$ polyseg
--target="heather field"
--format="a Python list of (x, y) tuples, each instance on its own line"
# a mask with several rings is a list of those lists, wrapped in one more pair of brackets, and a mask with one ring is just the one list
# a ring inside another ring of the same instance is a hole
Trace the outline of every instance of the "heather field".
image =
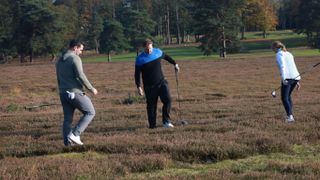
[[(98, 62), (84, 63), (84, 69), (89, 79), (96, 87), (99, 92), (98, 96), (92, 97), (97, 113), (94, 119), (82, 136), (83, 146), (64, 147), (62, 139), (61, 130), (63, 115), (58, 96), (54, 64), (50, 62), (36, 62), (32, 64), (19, 64), (13, 63), (0, 66), (0, 179), (240, 179), (320, 179), (320, 148), (319, 144), (320, 132), (320, 92), (320, 69), (316, 69), (302, 77), (301, 90), (293, 92), (295, 123), (289, 125), (285, 121), (285, 113), (280, 101), (279, 90), (277, 98), (272, 98), (271, 91), (280, 85), (277, 67), (273, 56), (263, 57), (242, 57), (234, 57), (224, 60), (196, 60), (190, 59), (178, 60), (181, 70), (179, 77), (180, 100), (181, 108), (179, 109), (175, 75), (173, 67), (164, 61), (163, 69), (169, 82), (173, 102), (172, 119), (176, 126), (173, 130), (161, 128), (161, 103), (158, 104), (158, 128), (153, 130), (148, 129), (144, 99), (137, 95), (133, 77), (134, 71), (133, 62)], [(320, 60), (317, 56), (309, 57), (296, 57), (296, 62), (300, 72), (307, 70)], [(184, 126), (180, 120), (186, 120), (190, 123)], [(76, 121), (81, 115), (78, 111), (75, 115)], [(51, 106), (32, 107), (32, 105), (47, 105)]]

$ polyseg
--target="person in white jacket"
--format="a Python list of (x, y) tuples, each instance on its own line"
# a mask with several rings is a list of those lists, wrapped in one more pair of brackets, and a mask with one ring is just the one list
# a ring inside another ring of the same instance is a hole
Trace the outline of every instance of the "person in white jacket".
[(301, 80), (301, 77), (298, 71), (292, 54), (286, 50), (286, 48), (283, 43), (280, 42), (280, 41), (276, 41), (272, 43), (272, 49), (276, 54), (276, 61), (280, 72), (281, 78), (281, 97), (287, 116), (287, 117), (286, 121), (289, 123), (294, 122), (294, 118), (292, 110), (293, 105), (291, 95), (292, 92), (296, 86), (298, 91), (300, 88), (299, 80)]

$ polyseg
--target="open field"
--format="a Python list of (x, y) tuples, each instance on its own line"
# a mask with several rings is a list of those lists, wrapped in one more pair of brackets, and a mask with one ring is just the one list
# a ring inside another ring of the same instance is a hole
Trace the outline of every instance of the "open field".
[[(181, 109), (178, 108), (176, 85), (173, 67), (164, 61), (163, 68), (170, 85), (173, 102), (172, 118), (176, 129), (162, 129), (159, 104), (158, 129), (148, 130), (144, 100), (137, 97), (133, 76), (134, 72), (133, 62), (93, 63), (84, 63), (84, 68), (87, 75), (99, 91), (99, 95), (91, 98), (98, 113), (82, 137), (85, 146), (64, 147), (61, 136), (62, 110), (59, 105), (48, 106), (27, 110), (26, 106), (54, 103), (59, 103), (54, 64), (41, 62), (30, 65), (10, 64), (0, 66), (0, 168), (0, 179), (151, 179), (203, 179), (258, 178), (285, 179), (298, 178), (319, 179), (320, 173), (320, 148), (318, 144), (320, 136), (319, 109), (320, 69), (316, 69), (302, 77), (302, 90), (293, 93), (295, 121), (294, 125), (285, 123), (285, 113), (279, 98), (272, 98), (270, 92), (279, 85), (280, 81), (274, 57), (256, 58), (252, 56), (223, 60), (208, 60), (198, 61), (192, 60), (178, 61), (181, 68), (180, 79)], [(298, 57), (296, 61), (299, 71), (303, 72), (319, 61), (319, 57)], [(184, 126), (179, 123), (179, 114), (191, 124)], [(81, 113), (77, 113), (75, 119), (79, 117)]]

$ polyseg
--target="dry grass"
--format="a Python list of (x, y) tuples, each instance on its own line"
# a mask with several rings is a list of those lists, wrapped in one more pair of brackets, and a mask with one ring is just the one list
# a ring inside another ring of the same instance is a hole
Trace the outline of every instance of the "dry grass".
[[(219, 162), (230, 159), (239, 159), (261, 154), (280, 153), (291, 153), (294, 144), (317, 144), (320, 136), (319, 129), (319, 90), (320, 86), (318, 69), (304, 76), (301, 83), (302, 90), (293, 94), (296, 124), (285, 124), (285, 114), (279, 98), (272, 98), (270, 92), (279, 85), (279, 77), (274, 58), (252, 58), (215, 61), (180, 61), (181, 71), (179, 84), (181, 99), (181, 109), (178, 108), (175, 77), (172, 65), (163, 62), (163, 68), (170, 85), (173, 101), (172, 118), (177, 127), (173, 129), (161, 129), (161, 104), (159, 103), (158, 129), (152, 130), (147, 129), (146, 109), (142, 99), (137, 97), (133, 76), (134, 72), (133, 62), (109, 63), (85, 63), (84, 68), (88, 77), (99, 91), (99, 95), (91, 98), (97, 110), (97, 115), (83, 135), (82, 140), (87, 145), (80, 147), (64, 147), (61, 138), (62, 110), (60, 106), (56, 105), (26, 110), (24, 106), (52, 103), (59, 103), (54, 64), (44, 63), (35, 63), (31, 65), (20, 65), (12, 64), (0, 66), (0, 122), (0, 179), (64, 179), (68, 178), (99, 179), (103, 177), (115, 178), (128, 177), (133, 173), (152, 172), (175, 167), (177, 163), (188, 164), (198, 163), (203, 164)], [(266, 168), (260, 172), (245, 172), (223, 169), (201, 175), (187, 176), (191, 179), (204, 179), (214, 176), (218, 178), (232, 178), (239, 177), (244, 179), (293, 177), (297, 174), (301, 177), (316, 177), (319, 173), (318, 163), (311, 163), (301, 166), (270, 161)], [(296, 62), (301, 72), (315, 64), (319, 58), (298, 58)], [(181, 112), (181, 117), (190, 123), (186, 126), (179, 124), (178, 112)], [(173, 177), (179, 179), (187, 178), (182, 174)], [(79, 117), (81, 113), (77, 113), (75, 119)], [(164, 175), (163, 179), (172, 178)]]

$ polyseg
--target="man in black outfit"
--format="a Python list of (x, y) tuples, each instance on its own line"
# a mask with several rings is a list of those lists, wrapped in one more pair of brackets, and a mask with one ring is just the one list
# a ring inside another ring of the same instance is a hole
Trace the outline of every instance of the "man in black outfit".
[[(162, 113), (163, 128), (173, 128), (174, 126), (170, 121), (171, 99), (167, 80), (165, 80), (162, 70), (161, 65), (161, 59), (165, 59), (170, 63), (174, 65), (175, 71), (179, 72), (179, 67), (177, 63), (169, 56), (164, 53), (158, 48), (153, 48), (153, 43), (150, 39), (146, 39), (143, 44), (144, 48), (144, 52), (141, 53), (137, 56), (135, 64), (135, 82), (138, 89), (139, 95), (143, 96), (145, 91), (146, 96), (147, 106), (147, 112), (148, 116), (149, 128), (156, 128), (157, 102), (159, 96), (163, 104)], [(141, 87), (140, 82), (140, 74), (142, 74), (142, 78), (144, 87), (144, 92)]]

